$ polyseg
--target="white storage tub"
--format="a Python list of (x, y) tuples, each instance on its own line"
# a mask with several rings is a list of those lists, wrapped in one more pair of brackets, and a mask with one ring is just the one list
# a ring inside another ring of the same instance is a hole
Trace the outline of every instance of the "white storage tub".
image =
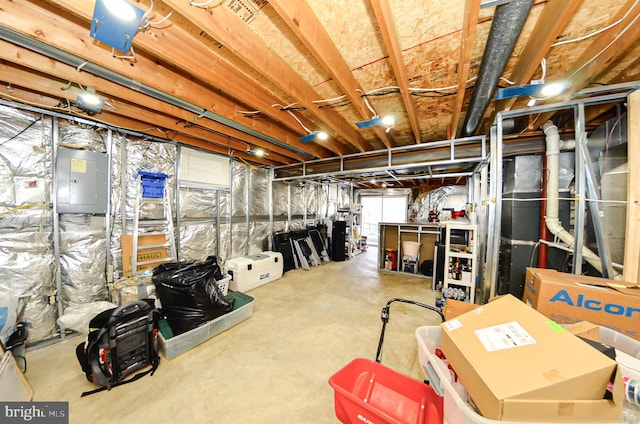
[[(466, 391), (462, 385), (453, 381), (452, 373), (444, 362), (436, 355), (435, 350), (440, 347), (441, 339), (441, 326), (423, 326), (416, 329), (415, 333), (418, 345), (419, 361), (425, 377), (438, 394), (444, 396), (444, 416), (446, 424), (535, 424), (533, 423), (501, 421), (488, 419), (476, 412), (467, 402)], [(640, 343), (605, 327), (601, 327), (601, 341), (617, 349), (624, 350), (631, 355), (635, 354), (640, 348)]]
[(283, 258), (280, 252), (265, 251), (259, 254), (238, 258), (230, 259), (225, 262), (225, 272), (232, 276), (228, 287), (234, 291), (246, 292), (252, 289), (263, 285), (269, 283), (282, 277), (283, 271)]

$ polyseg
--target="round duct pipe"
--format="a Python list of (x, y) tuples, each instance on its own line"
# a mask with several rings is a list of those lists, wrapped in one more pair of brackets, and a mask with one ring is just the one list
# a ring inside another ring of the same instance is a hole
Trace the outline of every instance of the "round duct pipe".
[(466, 114), (462, 132), (462, 137), (474, 135), (497, 86), (498, 82), (511, 55), (516, 42), (519, 36), (533, 4), (533, 0), (514, 0), (508, 3), (498, 6), (494, 14), (493, 20), (471, 100)]

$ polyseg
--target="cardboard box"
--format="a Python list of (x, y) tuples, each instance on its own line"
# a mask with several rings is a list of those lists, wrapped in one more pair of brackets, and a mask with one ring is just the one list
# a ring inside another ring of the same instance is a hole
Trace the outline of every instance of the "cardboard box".
[(445, 305), (443, 311), (444, 316), (446, 321), (454, 318), (462, 314), (481, 306), (473, 303), (447, 298), (445, 301)]
[(588, 321), (594, 324), (608, 327), (635, 339), (640, 341), (640, 286), (624, 282), (594, 277), (563, 273), (553, 270), (533, 268), (527, 268), (523, 298), (526, 303), (541, 313), (560, 324), (569, 324), (581, 321)]
[[(138, 271), (143, 271), (154, 268), (156, 266), (161, 264), (159, 263), (141, 265), (141, 262), (159, 259), (163, 259), (168, 257), (168, 253), (167, 248), (158, 248), (154, 249), (147, 249), (138, 252), (137, 260), (138, 262)], [(132, 274), (132, 235), (126, 234), (121, 236), (122, 261), (123, 265), (123, 275), (129, 278)], [(147, 246), (165, 244), (166, 242), (166, 237), (160, 233), (155, 235), (139, 235), (138, 240), (138, 246)]]
[[(607, 357), (560, 326), (511, 295), (506, 295), (442, 324), (441, 348), (482, 415), (492, 420), (539, 422), (618, 422), (622, 407), (623, 389), (615, 361)], [(613, 400), (604, 399), (608, 383), (615, 374)]]

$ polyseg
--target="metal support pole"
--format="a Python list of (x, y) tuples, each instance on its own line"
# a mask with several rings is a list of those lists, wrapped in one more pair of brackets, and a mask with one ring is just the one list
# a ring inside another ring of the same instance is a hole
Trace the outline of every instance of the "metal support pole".
[[(572, 272), (577, 275), (582, 273), (582, 253), (584, 242), (585, 203), (585, 169), (582, 152), (583, 148), (582, 143), (578, 142), (575, 145), (575, 207), (574, 230), (574, 239), (573, 252), (574, 254)], [(586, 137), (584, 126), (584, 105), (580, 104), (574, 108), (575, 130), (576, 141)]]

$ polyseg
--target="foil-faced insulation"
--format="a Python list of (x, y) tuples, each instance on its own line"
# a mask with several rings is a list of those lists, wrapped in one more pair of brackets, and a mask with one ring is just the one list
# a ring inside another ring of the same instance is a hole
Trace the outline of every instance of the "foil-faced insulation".
[(217, 191), (208, 189), (197, 189), (186, 187), (181, 187), (179, 191), (180, 219), (217, 219)]
[(269, 197), (268, 193), (269, 187), (268, 171), (264, 169), (259, 168), (257, 169), (252, 169), (250, 175), (250, 203), (249, 214), (252, 218), (259, 217), (268, 217), (269, 213)]
[(231, 258), (246, 256), (248, 249), (248, 236), (249, 236), (247, 224), (244, 222), (233, 222), (231, 225), (231, 244), (232, 248), (231, 253)]
[(180, 231), (178, 239), (179, 247), (178, 246), (179, 255), (182, 260), (203, 260), (210, 255), (218, 255), (217, 246), (218, 233), (216, 229), (218, 208), (218, 190), (184, 187), (180, 187), (179, 192), (180, 199), (179, 210), (181, 220)]
[(48, 117), (7, 107), (0, 106), (0, 154), (0, 250), (0, 290), (26, 299), (26, 307), (20, 319), (29, 324), (29, 344), (52, 336), (55, 330), (56, 307), (50, 300), (55, 298), (54, 270), (55, 266), (52, 238), (52, 217), (50, 205), (51, 172), (52, 168), (51, 129), (52, 120)]
[(106, 242), (104, 217), (79, 214), (66, 214), (60, 216), (60, 259), (64, 307), (106, 300), (109, 297), (105, 279), (106, 261)]
[(261, 222), (254, 222), (250, 223), (249, 232), (249, 255), (257, 254), (263, 251), (268, 250), (268, 240), (270, 236), (270, 226), (268, 222)]
[(247, 198), (247, 190), (248, 186), (247, 175), (247, 167), (244, 165), (234, 161), (232, 164), (232, 182), (231, 180), (232, 201), (231, 205), (232, 207), (231, 214), (233, 217), (246, 216), (248, 211)]
[(102, 128), (96, 129), (88, 129), (83, 126), (75, 125), (59, 125), (59, 140), (58, 145), (61, 146), (75, 148), (79, 148), (97, 152), (106, 153), (106, 144), (107, 130)]
[(26, 309), (21, 319), (29, 324), (29, 343), (39, 341), (52, 336), (55, 330), (56, 310), (55, 306), (50, 304), (50, 299), (55, 298), (56, 289), (54, 280), (55, 260), (53, 253), (50, 228), (43, 231), (34, 228), (34, 231), (4, 232), (0, 238), (0, 290), (8, 292), (20, 297), (28, 298)]
[(291, 195), (290, 203), (291, 211), (291, 216), (298, 218), (304, 216), (305, 212), (305, 197), (303, 191), (303, 186), (299, 185), (290, 185)]
[(215, 223), (191, 223), (180, 228), (180, 254), (181, 260), (193, 260), (202, 261), (211, 255), (218, 256), (217, 245), (218, 232)]
[(318, 214), (317, 205), (318, 207), (317, 198), (317, 186), (312, 184), (304, 186), (305, 200), (305, 215), (307, 219), (313, 222)]
[(468, 192), (466, 186), (445, 186), (436, 189), (426, 194), (415, 199), (413, 203), (410, 207), (411, 211), (410, 216), (415, 216), (415, 221), (422, 222), (428, 222), (430, 211), (436, 211), (440, 214), (447, 204), (447, 199), (451, 196), (467, 196)]

